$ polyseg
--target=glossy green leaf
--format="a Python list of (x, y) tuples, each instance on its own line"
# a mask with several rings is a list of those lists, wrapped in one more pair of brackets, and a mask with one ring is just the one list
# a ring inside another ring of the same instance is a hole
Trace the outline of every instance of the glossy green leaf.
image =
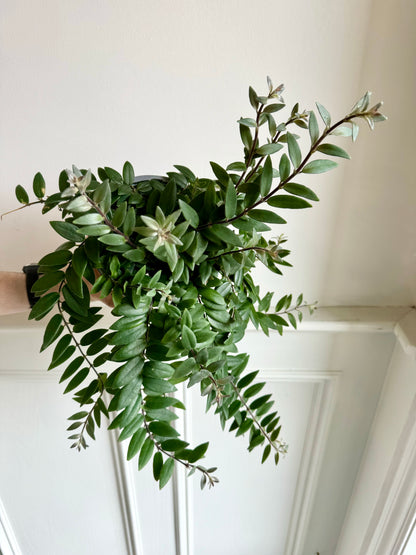
[(48, 293), (40, 298), (35, 304), (31, 310), (28, 317), (29, 321), (31, 319), (39, 320), (43, 318), (46, 314), (50, 312), (55, 305), (59, 299), (59, 293)]
[(174, 459), (170, 458), (168, 458), (163, 464), (163, 465), (160, 472), (159, 483), (159, 488), (161, 489), (167, 484), (173, 473), (174, 467)]
[(195, 334), (188, 326), (184, 325), (182, 327), (182, 343), (185, 348), (185, 349), (192, 350), (190, 349), (195, 349), (197, 341), (196, 338)]
[(97, 240), (106, 245), (116, 246), (125, 244), (126, 240), (123, 236), (115, 233), (111, 233), (109, 234), (103, 235), (98, 238), (99, 239)]
[(64, 266), (71, 260), (72, 254), (69, 250), (59, 250), (51, 253), (41, 258), (38, 265), (47, 266)]
[(179, 439), (174, 438), (176, 439), (169, 439), (162, 441), (161, 445), (163, 449), (169, 452), (172, 452), (179, 451), (188, 447), (189, 443)]
[(64, 394), (69, 392), (73, 390), (79, 386), (86, 378), (87, 377), (89, 372), (89, 368), (85, 367), (87, 368), (82, 368), (70, 381), (64, 391)]
[(67, 379), (76, 372), (84, 361), (84, 357), (82, 356), (78, 356), (70, 362), (70, 363), (66, 369), (63, 373), (59, 381), (59, 383), (61, 383)]
[(261, 209), (254, 209), (248, 212), (248, 214), (250, 217), (258, 221), (270, 223), (275, 224), (285, 224), (287, 221), (275, 213), (269, 210)]
[(169, 382), (163, 379), (144, 377), (143, 380), (143, 384), (144, 390), (147, 395), (158, 395), (166, 393), (171, 393), (176, 391), (176, 387)]
[(174, 438), (179, 436), (179, 432), (172, 427), (168, 423), (160, 421), (153, 421), (148, 424), (150, 432), (156, 435), (163, 438)]
[(62, 321), (62, 317), (61, 314), (55, 314), (50, 320), (47, 325), (44, 332), (43, 341), (40, 351), (41, 352), (51, 345), (60, 335), (65, 327), (61, 325)]
[(74, 225), (68, 222), (56, 221), (50, 221), (49, 223), (56, 232), (67, 240), (75, 242), (80, 242), (85, 238), (79, 232), (78, 228)]
[(152, 456), (154, 449), (154, 445), (153, 441), (149, 438), (146, 438), (140, 452), (138, 463), (138, 469), (141, 470), (148, 463)]
[(271, 452), (271, 446), (269, 443), (265, 448), (263, 452), (261, 463), (263, 464), (267, 459), (269, 456)]
[(40, 199), (44, 198), (45, 192), (45, 187), (46, 189), (45, 181), (41, 173), (39, 172), (34, 176), (33, 183), (33, 191), (36, 197)]
[(32, 293), (42, 293), (47, 291), (59, 283), (63, 280), (65, 276), (64, 272), (60, 271), (53, 271), (45, 274), (38, 278), (38, 279), (33, 285), (31, 289)]
[(160, 477), (161, 470), (163, 465), (163, 457), (162, 452), (158, 451), (154, 454), (153, 459), (153, 476), (156, 481), (158, 481)]
[(29, 202), (29, 198), (28, 194), (22, 185), (17, 185), (15, 189), (15, 195), (18, 201), (22, 204), (28, 204)]
[(130, 460), (139, 452), (143, 445), (146, 438), (146, 432), (144, 428), (141, 428), (134, 433), (131, 439), (128, 447), (127, 456), (127, 460)]

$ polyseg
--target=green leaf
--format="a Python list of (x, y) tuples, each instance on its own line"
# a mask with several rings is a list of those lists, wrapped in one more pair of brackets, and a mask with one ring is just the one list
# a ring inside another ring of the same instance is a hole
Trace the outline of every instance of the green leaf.
[(249, 97), (250, 103), (255, 110), (257, 110), (259, 102), (258, 99), (257, 95), (253, 88), (250, 85), (249, 90)]
[(288, 191), (289, 193), (309, 199), (315, 201), (319, 201), (319, 199), (315, 193), (309, 188), (303, 185), (294, 183), (289, 183), (284, 186), (284, 190)]
[(199, 445), (195, 448), (192, 451), (192, 457), (189, 457), (189, 462), (195, 462), (200, 459), (203, 458), (209, 446), (209, 442), (205, 442), (205, 443)]
[(130, 441), (127, 453), (127, 460), (131, 460), (139, 451), (142, 447), (146, 438), (146, 431), (143, 427), (134, 433)]
[(263, 169), (260, 180), (260, 192), (262, 197), (266, 196), (269, 192), (272, 184), (273, 178), (273, 169), (271, 160), (270, 156), (267, 156)]
[(186, 448), (189, 444), (188, 442), (178, 439), (167, 439), (161, 443), (161, 447), (165, 450), (171, 452), (179, 451)]
[(82, 278), (85, 272), (88, 261), (84, 248), (81, 246), (74, 251), (72, 258), (72, 266), (75, 272), (78, 276)]
[(59, 383), (61, 383), (67, 379), (76, 372), (84, 361), (84, 357), (83, 356), (79, 356), (74, 359), (71, 362), (63, 373), (59, 381)]
[(196, 177), (190, 169), (184, 166), (180, 165), (174, 165), (174, 166), (188, 181), (192, 183), (192, 182), (196, 181)]
[(257, 125), (256, 121), (252, 118), (240, 118), (238, 121), (239, 124), (245, 126), (254, 128), (258, 126)]
[(127, 161), (126, 161), (123, 167), (123, 178), (124, 182), (128, 185), (132, 185), (134, 180), (135, 175), (134, 174), (134, 169), (131, 163)]
[(88, 375), (89, 371), (89, 368), (85, 367), (80, 370), (70, 381), (64, 391), (64, 395), (65, 394), (71, 391), (80, 385), (85, 379)]
[(143, 375), (145, 376), (157, 378), (171, 378), (174, 373), (174, 368), (169, 364), (158, 361), (147, 361), (144, 366)]
[(327, 128), (330, 127), (331, 123), (331, 117), (329, 113), (326, 108), (322, 105), (320, 103), (316, 102), (316, 105), (320, 115)]
[(159, 484), (159, 488), (161, 489), (167, 484), (173, 473), (174, 467), (174, 459), (170, 458), (168, 458), (164, 463), (161, 469), (160, 473)]
[(54, 221), (50, 221), (49, 223), (56, 232), (67, 240), (75, 242), (80, 242), (85, 238), (79, 232), (78, 228), (74, 225), (68, 222)]
[(41, 352), (51, 345), (59, 336), (62, 332), (65, 327), (61, 325), (62, 319), (61, 314), (55, 314), (48, 323), (45, 330), (43, 338), (43, 342), (40, 351)]
[(172, 427), (168, 423), (160, 421), (153, 421), (148, 424), (150, 432), (156, 435), (163, 438), (175, 438), (179, 436), (179, 432)]
[(135, 208), (131, 205), (127, 212), (124, 222), (122, 231), (126, 236), (130, 236), (136, 224), (136, 215)]
[(125, 244), (126, 240), (122, 235), (114, 233), (109, 233), (111, 234), (101, 236), (97, 239), (102, 243), (108, 245), (114, 246), (121, 245)]
[(47, 266), (64, 266), (71, 260), (72, 254), (69, 250), (60, 250), (59, 251), (55, 251), (41, 258), (38, 265)]
[(226, 192), (225, 203), (225, 214), (226, 218), (230, 218), (235, 216), (237, 204), (237, 193), (234, 184), (230, 181), (227, 186)]
[(279, 143), (270, 143), (263, 145), (256, 149), (256, 153), (262, 156), (274, 154), (275, 153), (282, 149), (283, 147), (284, 146)]
[(291, 133), (287, 132), (287, 140), (289, 156), (294, 168), (298, 168), (301, 163), (302, 159), (301, 151), (299, 147), (298, 143), (295, 137)]
[(261, 383), (257, 383), (253, 385), (246, 389), (243, 396), (247, 399), (257, 394), (262, 390), (265, 385), (264, 381)]
[(58, 271), (49, 272), (41, 276), (33, 285), (31, 289), (32, 293), (42, 293), (47, 291), (59, 283), (63, 280), (65, 276), (64, 272), (58, 270)]
[(321, 144), (317, 149), (319, 151), (327, 155), (341, 157), (346, 159), (350, 159), (350, 155), (343, 149), (338, 146), (332, 144), (326, 143), (325, 144)]
[(40, 298), (35, 304), (29, 314), (28, 319), (32, 319), (39, 320), (43, 318), (46, 314), (50, 312), (60, 297), (58, 293), (48, 293)]
[(124, 201), (118, 206), (113, 215), (112, 219), (112, 223), (116, 228), (120, 227), (123, 223), (126, 215), (127, 209), (127, 202)]
[(267, 202), (270, 206), (286, 209), (301, 209), (311, 207), (309, 203), (303, 199), (288, 195), (279, 194), (269, 199)]
[(242, 172), (246, 170), (246, 166), (244, 162), (234, 162), (230, 164), (229, 164), (226, 169), (228, 171), (233, 171)]
[(195, 349), (197, 341), (194, 333), (188, 326), (184, 325), (182, 327), (182, 343), (185, 349), (192, 350), (190, 349)]
[(176, 184), (172, 179), (166, 185), (161, 194), (159, 201), (159, 205), (165, 215), (171, 214), (175, 208), (177, 191)]
[(253, 141), (253, 139), (249, 128), (243, 125), (239, 125), (240, 134), (242, 141), (244, 145), (247, 149), (250, 149)]
[(28, 194), (24, 188), (20, 185), (17, 185), (15, 189), (15, 195), (18, 201), (23, 204), (28, 204), (29, 202), (29, 198)]
[(220, 183), (226, 188), (230, 180), (230, 178), (228, 174), (224, 168), (223, 168), (218, 164), (214, 162), (210, 162), (211, 167), (215, 175)]
[(234, 233), (234, 232), (224, 225), (220, 224), (213, 224), (209, 229), (213, 234), (228, 245), (242, 246), (241, 240), (239, 236)]
[(163, 379), (156, 378), (144, 377), (143, 380), (143, 384), (144, 390), (147, 395), (158, 395), (166, 393), (170, 393), (176, 391), (176, 387), (169, 382)]
[(140, 452), (138, 463), (138, 469), (141, 470), (149, 461), (152, 456), (154, 448), (154, 444), (152, 440), (150, 438), (146, 438)]
[(157, 451), (154, 456), (153, 459), (153, 475), (155, 480), (158, 481), (160, 476), (161, 471), (163, 464), (163, 456), (161, 452)]
[(265, 448), (263, 452), (261, 463), (263, 464), (267, 459), (269, 456), (271, 452), (271, 446), (269, 443)]
[(123, 257), (133, 262), (143, 262), (145, 259), (145, 250), (139, 247), (138, 248), (129, 250), (123, 253)]
[(319, 137), (319, 128), (317, 120), (315, 113), (312, 110), (309, 115), (309, 134), (311, 139), (311, 143), (313, 146)]
[(73, 213), (87, 212), (91, 210), (91, 206), (90, 204), (84, 196), (79, 196), (68, 202), (68, 203), (65, 208), (69, 211)]
[(281, 103), (275, 103), (273, 104), (269, 104), (269, 105), (265, 107), (264, 112), (269, 114), (272, 113), (279, 111), (285, 107), (285, 104)]
[(199, 217), (197, 212), (188, 204), (182, 200), (179, 200), (179, 205), (184, 216), (184, 217), (189, 223), (192, 227), (197, 228), (199, 224)]
[(34, 176), (33, 183), (33, 191), (36, 197), (40, 199), (44, 198), (45, 192), (45, 181), (41, 173), (39, 172)]
[(247, 387), (250, 383), (254, 380), (258, 373), (258, 371), (254, 371), (247, 374), (241, 378), (237, 384), (237, 388), (240, 389)]
[(289, 159), (285, 153), (281, 157), (279, 165), (279, 169), (280, 179), (282, 183), (284, 181), (289, 177), (290, 173), (290, 163)]
[(331, 160), (319, 159), (308, 163), (302, 170), (303, 173), (312, 174), (318, 174), (326, 172), (331, 170), (335, 168), (338, 164)]
[[(275, 213), (269, 210), (259, 209), (254, 209), (248, 212), (248, 216), (258, 221), (270, 223), (275, 224), (285, 224), (287, 220), (285, 220)], [(285, 188), (286, 190), (286, 185)]]

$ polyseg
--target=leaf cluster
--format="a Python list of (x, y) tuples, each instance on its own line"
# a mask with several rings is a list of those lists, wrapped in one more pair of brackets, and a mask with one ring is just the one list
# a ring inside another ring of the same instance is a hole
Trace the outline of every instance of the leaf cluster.
[[(261, 446), (261, 463), (273, 452), (276, 465), (288, 446), (280, 438), (280, 419), (265, 383), (257, 380), (258, 372), (247, 372), (248, 354), (238, 353), (237, 344), (243, 337), (250, 322), (269, 336), (271, 329), (281, 334), (288, 325), (296, 328), (304, 308), (313, 309), (300, 295), (294, 302), (291, 295), (282, 296), (273, 307), (273, 292), (262, 295), (251, 274), (258, 261), (278, 275), (289, 265), (285, 237), (268, 238), (273, 225), (285, 225), (285, 210), (310, 208), (319, 198), (313, 190), (298, 181), (306, 174), (320, 174), (337, 166), (333, 158), (350, 158), (344, 149), (327, 141), (333, 135), (357, 136), (357, 119), (364, 118), (371, 126), (385, 117), (379, 113), (379, 104), (370, 109), (368, 92), (347, 115), (333, 125), (328, 111), (317, 102), (320, 125), (314, 111), (301, 112), (296, 104), (284, 121), (276, 121), (276, 114), (286, 107), (281, 96), (284, 86), (274, 87), (269, 78), (267, 96), (260, 96), (250, 87), (248, 95), (256, 116), (238, 120), (244, 158), (225, 167), (211, 161), (212, 178), (199, 178), (187, 167), (179, 165), (165, 177), (137, 179), (132, 164), (126, 161), (121, 172), (109, 167), (99, 167), (96, 174), (74, 167), (59, 174), (59, 192), (46, 197), (44, 180), (39, 172), (33, 180), (33, 191), (45, 214), (57, 207), (61, 217), (49, 222), (64, 243), (39, 261), (41, 276), (31, 289), (39, 298), (28, 318), (40, 320), (56, 309), (45, 328), (41, 350), (53, 347), (49, 370), (64, 366), (60, 380), (81, 409), (69, 418), (69, 430), (73, 448), (87, 448), (86, 435), (94, 440), (96, 428), (101, 426), (103, 416), (110, 419), (109, 429), (118, 429), (120, 441), (128, 440), (127, 459), (137, 458), (139, 471), (152, 459), (153, 474), (162, 489), (173, 475), (175, 463), (201, 475), (201, 486), (216, 484), (215, 468), (200, 465), (209, 443), (192, 447), (180, 437), (174, 423), (184, 406), (175, 396), (178, 384), (185, 382), (188, 387), (198, 386), (208, 409), (215, 410), (223, 427), (247, 437), (249, 452)], [(114, 322), (109, 329), (99, 327), (102, 309), (91, 305), (91, 294), (112, 298)], [(310, 149), (303, 154), (293, 126), (309, 134)], [(29, 205), (28, 192), (19, 184), (15, 194), (20, 204)]]

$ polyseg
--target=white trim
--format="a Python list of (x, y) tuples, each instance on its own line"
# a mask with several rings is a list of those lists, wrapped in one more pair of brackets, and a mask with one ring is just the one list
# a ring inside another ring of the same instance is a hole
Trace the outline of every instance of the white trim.
[[(192, 534), (193, 530), (192, 488), (191, 479), (187, 479), (187, 472), (184, 466), (176, 463), (173, 478), (173, 494), (176, 555), (193, 555), (193, 538)], [(179, 400), (183, 402), (186, 408), (185, 415), (182, 410), (177, 411), (180, 418), (175, 422), (175, 426), (183, 439), (191, 444), (191, 425), (189, 415), (192, 413), (191, 396), (184, 382), (178, 389), (176, 396)]]
[(4, 506), (0, 498), (0, 553), (3, 555), (22, 555), (22, 551), (21, 551), (12, 527), (8, 518), (8, 517)]
[[(413, 308), (406, 306), (331, 306), (327, 307), (321, 306), (311, 315), (305, 313), (303, 321), (299, 326), (299, 330), (304, 331), (359, 331), (386, 332), (393, 331), (395, 324), (403, 319)], [(37, 321), (27, 319), (28, 313), (23, 313), (4, 316), (0, 316), (0, 332), (28, 330), (41, 331), (47, 323), (43, 320)], [(105, 308), (101, 313), (104, 317), (100, 325), (109, 325), (115, 320)], [(256, 332), (254, 326), (250, 326), (247, 332)], [(285, 331), (290, 332), (296, 331), (288, 327)]]
[(110, 429), (109, 434), (115, 475), (116, 479), (121, 511), (124, 527), (128, 555), (144, 555), (141, 532), (140, 521), (137, 507), (135, 486), (131, 466), (127, 463), (126, 456), (126, 450), (123, 443), (118, 441), (118, 432)]
[(312, 402), (311, 413), (308, 419), (309, 426), (305, 436), (301, 465), (299, 470), (288, 530), (284, 555), (300, 555), (303, 551), (308, 527), (311, 516), (320, 473), (334, 409), (339, 380), (341, 372), (331, 371), (326, 372), (322, 371), (288, 370), (260, 371), (259, 378), (274, 382), (303, 382), (316, 383)]
[(402, 430), (370, 520), (369, 524), (360, 549), (359, 555), (398, 555), (403, 539), (407, 532), (404, 528), (412, 519), (411, 508), (415, 505), (416, 491), (416, 395), (409, 410), (406, 422)]
[(412, 309), (400, 319), (396, 324), (394, 328), (394, 332), (406, 354), (413, 356), (416, 360), (416, 309)]

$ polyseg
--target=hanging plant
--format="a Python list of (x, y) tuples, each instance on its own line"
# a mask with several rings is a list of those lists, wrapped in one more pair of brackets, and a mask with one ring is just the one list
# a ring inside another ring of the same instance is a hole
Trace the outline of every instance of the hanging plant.
[[(214, 178), (197, 178), (189, 168), (179, 165), (165, 177), (136, 178), (132, 164), (125, 162), (122, 173), (108, 167), (99, 168), (96, 174), (74, 167), (59, 174), (59, 192), (46, 197), (44, 179), (39, 172), (33, 180), (33, 192), (38, 199), (31, 203), (24, 187), (16, 186), (16, 198), (26, 206), (40, 202), (44, 215), (57, 206), (63, 220), (50, 221), (52, 228), (67, 241), (39, 261), (41, 276), (31, 289), (39, 298), (28, 317), (39, 321), (56, 309), (45, 329), (41, 351), (55, 344), (49, 369), (64, 367), (60, 380), (81, 409), (69, 418), (71, 448), (87, 448), (87, 435), (93, 439), (103, 415), (111, 420), (108, 429), (119, 429), (119, 441), (129, 440), (127, 459), (138, 456), (138, 469), (142, 469), (153, 457), (153, 474), (162, 489), (172, 475), (175, 462), (201, 474), (201, 487), (218, 481), (213, 472), (217, 469), (201, 465), (209, 443), (191, 446), (181, 438), (173, 423), (185, 406), (174, 396), (178, 384), (185, 381), (188, 387), (198, 386), (206, 401), (207, 410), (213, 407), (223, 427), (247, 437), (249, 452), (260, 446), (262, 464), (273, 452), (276, 465), (288, 447), (280, 437), (280, 421), (271, 396), (257, 379), (258, 372), (246, 372), (249, 355), (236, 351), (250, 321), (267, 335), (271, 329), (281, 334), (286, 326), (296, 327), (304, 308), (314, 309), (299, 296), (295, 301), (290, 294), (273, 301), (273, 292), (262, 295), (251, 274), (258, 260), (277, 275), (288, 262), (283, 234), (272, 240), (263, 236), (273, 226), (287, 223), (279, 210), (310, 208), (318, 199), (314, 191), (297, 181), (302, 175), (323, 173), (336, 167), (337, 163), (328, 157), (350, 158), (345, 150), (327, 141), (334, 135), (357, 137), (359, 120), (364, 118), (373, 129), (374, 123), (386, 119), (379, 111), (381, 103), (369, 108), (370, 94), (366, 93), (346, 116), (333, 124), (327, 110), (317, 102), (317, 111), (323, 123), (321, 129), (314, 111), (299, 111), (297, 103), (283, 123), (276, 122), (276, 114), (286, 107), (281, 96), (283, 86), (274, 88), (269, 78), (267, 96), (258, 96), (250, 86), (249, 98), (256, 116), (238, 120), (245, 158), (224, 168), (211, 161)], [(98, 326), (103, 307), (90, 306), (91, 293), (105, 298), (112, 297), (114, 321), (109, 329)], [(309, 132), (310, 148), (303, 155), (293, 127)], [(279, 161), (273, 166), (272, 157), (279, 152)]]

